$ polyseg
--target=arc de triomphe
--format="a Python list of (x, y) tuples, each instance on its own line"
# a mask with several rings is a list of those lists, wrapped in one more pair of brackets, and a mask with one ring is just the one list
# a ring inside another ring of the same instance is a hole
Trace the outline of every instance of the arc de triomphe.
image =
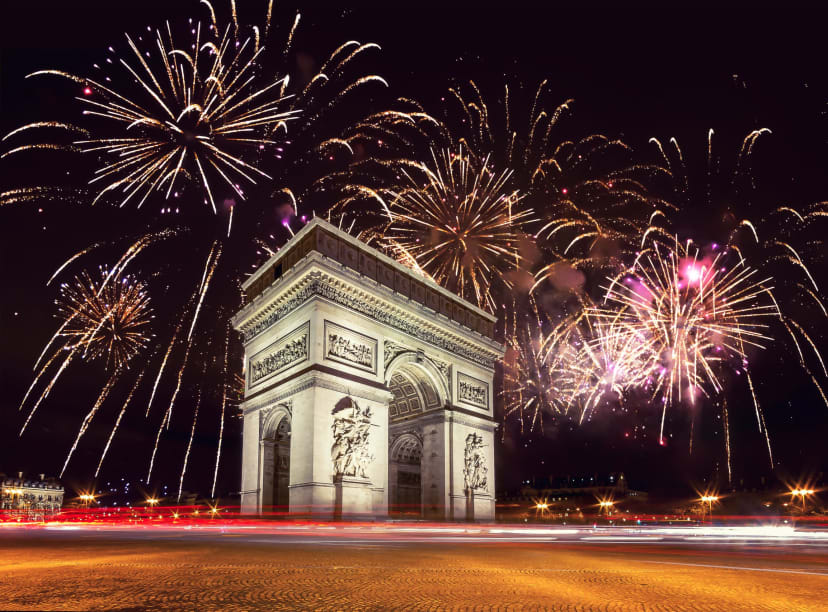
[(246, 376), (245, 380), (241, 511), (251, 513), (288, 512), (326, 516), (404, 516), (462, 520), (493, 520), (495, 503), (493, 388), (494, 361), (503, 355), (502, 345), (493, 340), (494, 317), (322, 220), (314, 219), (244, 283), (245, 305), (232, 322), (243, 335)]

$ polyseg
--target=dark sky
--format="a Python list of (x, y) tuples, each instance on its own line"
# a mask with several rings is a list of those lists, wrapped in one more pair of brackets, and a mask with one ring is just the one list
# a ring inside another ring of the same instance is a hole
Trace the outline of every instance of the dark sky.
[[(378, 42), (383, 48), (372, 66), (390, 82), (394, 94), (430, 101), (439, 97), (452, 80), (476, 79), (486, 91), (499, 92), (504, 79), (531, 87), (548, 77), (555, 97), (576, 99), (573, 130), (583, 135), (598, 132), (623, 139), (647, 161), (655, 161), (647, 139), (676, 137), (686, 150), (691, 172), (702, 172), (708, 128), (714, 128), (725, 155), (732, 154), (748, 131), (767, 126), (774, 133), (764, 142), (759, 167), (767, 196), (799, 206), (826, 198), (826, 81), (822, 17), (815, 8), (787, 3), (774, 8), (700, 6), (666, 9), (656, 4), (626, 8), (599, 4), (557, 9), (513, 2), (489, 9), (478, 5), (387, 3), (334, 10), (321, 3), (304, 7), (297, 49), (317, 59), (347, 39)], [(53, 310), (54, 289), (43, 286), (52, 272), (69, 255), (101, 237), (109, 224), (124, 224), (124, 218), (159, 227), (165, 220), (128, 211), (88, 210), (70, 206), (25, 205), (0, 209), (3, 298), (0, 308), (0, 470), (57, 473), (76, 430), (100, 386), (101, 371), (68, 372), (21, 439), (15, 435), (23, 420), (16, 408), (32, 377), (31, 366), (54, 328)], [(29, 71), (52, 67), (82, 71), (112, 43), (123, 49), (123, 34), (201, 13), (194, 1), (168, 2), (75, 2), (7, 3), (0, 11), (0, 129), (3, 134), (24, 123), (46, 117), (70, 99), (64, 90), (52, 91), (49, 82), (23, 81)], [(512, 422), (499, 449), (499, 489), (512, 488), (522, 480), (541, 476), (625, 470), (634, 485), (656, 491), (679, 492), (714, 473), (723, 460), (721, 426), (714, 417), (700, 418), (693, 456), (688, 455), (686, 414), (676, 412), (669, 422), (675, 441), (661, 448), (655, 435), (626, 437), (637, 421), (651, 423), (655, 415), (605, 416), (577, 430), (566, 426), (521, 436)], [(828, 469), (823, 441), (828, 433), (828, 411), (794, 365), (779, 370), (776, 361), (763, 363), (757, 369), (777, 459), (776, 478), (796, 478)], [(769, 473), (763, 440), (744, 392), (733, 391), (735, 477), (751, 481)], [(102, 481), (142, 476), (156, 428), (137, 418), (125, 423), (103, 472)], [(196, 440), (186, 489), (208, 490), (216, 438), (216, 396), (207, 393)], [(87, 434), (65, 479), (72, 486), (85, 487), (120, 404), (114, 400)], [(159, 459), (158, 482), (176, 486), (189, 431), (191, 407), (183, 406), (166, 437)], [(219, 491), (237, 491), (241, 435), (237, 420), (229, 419)], [(0, 191), (19, 185), (19, 168), (0, 161)], [(38, 165), (62, 162), (42, 155), (20, 172), (31, 177), (56, 168)], [(187, 402), (192, 403), (198, 381), (185, 377)], [(182, 262), (191, 255), (181, 246), (167, 255)], [(276, 19), (289, 20), (294, 12), (280, 5)], [(203, 331), (221, 343), (222, 328)], [(826, 282), (824, 261), (816, 282)], [(241, 14), (253, 3), (239, 2)]]

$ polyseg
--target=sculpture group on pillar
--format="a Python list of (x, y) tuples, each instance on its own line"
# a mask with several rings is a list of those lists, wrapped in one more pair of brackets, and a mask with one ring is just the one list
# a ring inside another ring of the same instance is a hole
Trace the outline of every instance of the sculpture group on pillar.
[(464, 487), (466, 491), (470, 493), (476, 490), (488, 491), (486, 458), (483, 452), (484, 445), (482, 436), (475, 433), (470, 433), (466, 439), (466, 444), (464, 452)]
[(369, 440), (371, 421), (371, 413), (370, 408), (361, 409), (357, 403), (350, 398), (344, 398), (348, 401), (340, 401), (334, 409), (332, 457), (335, 475), (362, 478), (367, 478), (367, 467), (375, 457), (370, 453)]

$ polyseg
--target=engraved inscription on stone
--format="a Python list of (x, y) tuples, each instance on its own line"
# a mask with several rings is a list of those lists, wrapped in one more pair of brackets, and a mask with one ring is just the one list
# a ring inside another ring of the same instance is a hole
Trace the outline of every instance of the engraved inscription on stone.
[(458, 401), (486, 409), (489, 407), (488, 400), (488, 383), (479, 380), (459, 372), (458, 371), (457, 389)]
[(298, 363), (308, 359), (309, 334), (310, 333), (309, 322), (300, 327), (250, 358), (249, 367), (249, 386), (253, 386), (267, 377), (282, 371)]
[(378, 344), (377, 340), (342, 327), (325, 320), (325, 355), (326, 359), (340, 362), (369, 371), (376, 372), (377, 354)]

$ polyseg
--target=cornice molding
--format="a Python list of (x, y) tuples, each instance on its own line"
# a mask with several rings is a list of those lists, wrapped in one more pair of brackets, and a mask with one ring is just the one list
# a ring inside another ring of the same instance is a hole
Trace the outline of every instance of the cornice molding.
[[(369, 289), (364, 286), (367, 280), (357, 273), (316, 253), (306, 256), (306, 265), (296, 265), (278, 284), (284, 289), (277, 295), (275, 286), (257, 298), (234, 318), (233, 323), (242, 334), (245, 345), (313, 298), (320, 297), (356, 312), (420, 340), (490, 369), (494, 367), (494, 362), (504, 354), (502, 345), (463, 327), (444, 316), (429, 310), (425, 306), (406, 300), (406, 304), (396, 304), (399, 300), (392, 291), (375, 283)], [(327, 271), (319, 267), (331, 268), (337, 266), (342, 269)], [(475, 341), (468, 341), (461, 334)], [(435, 318), (441, 325), (434, 323)]]

